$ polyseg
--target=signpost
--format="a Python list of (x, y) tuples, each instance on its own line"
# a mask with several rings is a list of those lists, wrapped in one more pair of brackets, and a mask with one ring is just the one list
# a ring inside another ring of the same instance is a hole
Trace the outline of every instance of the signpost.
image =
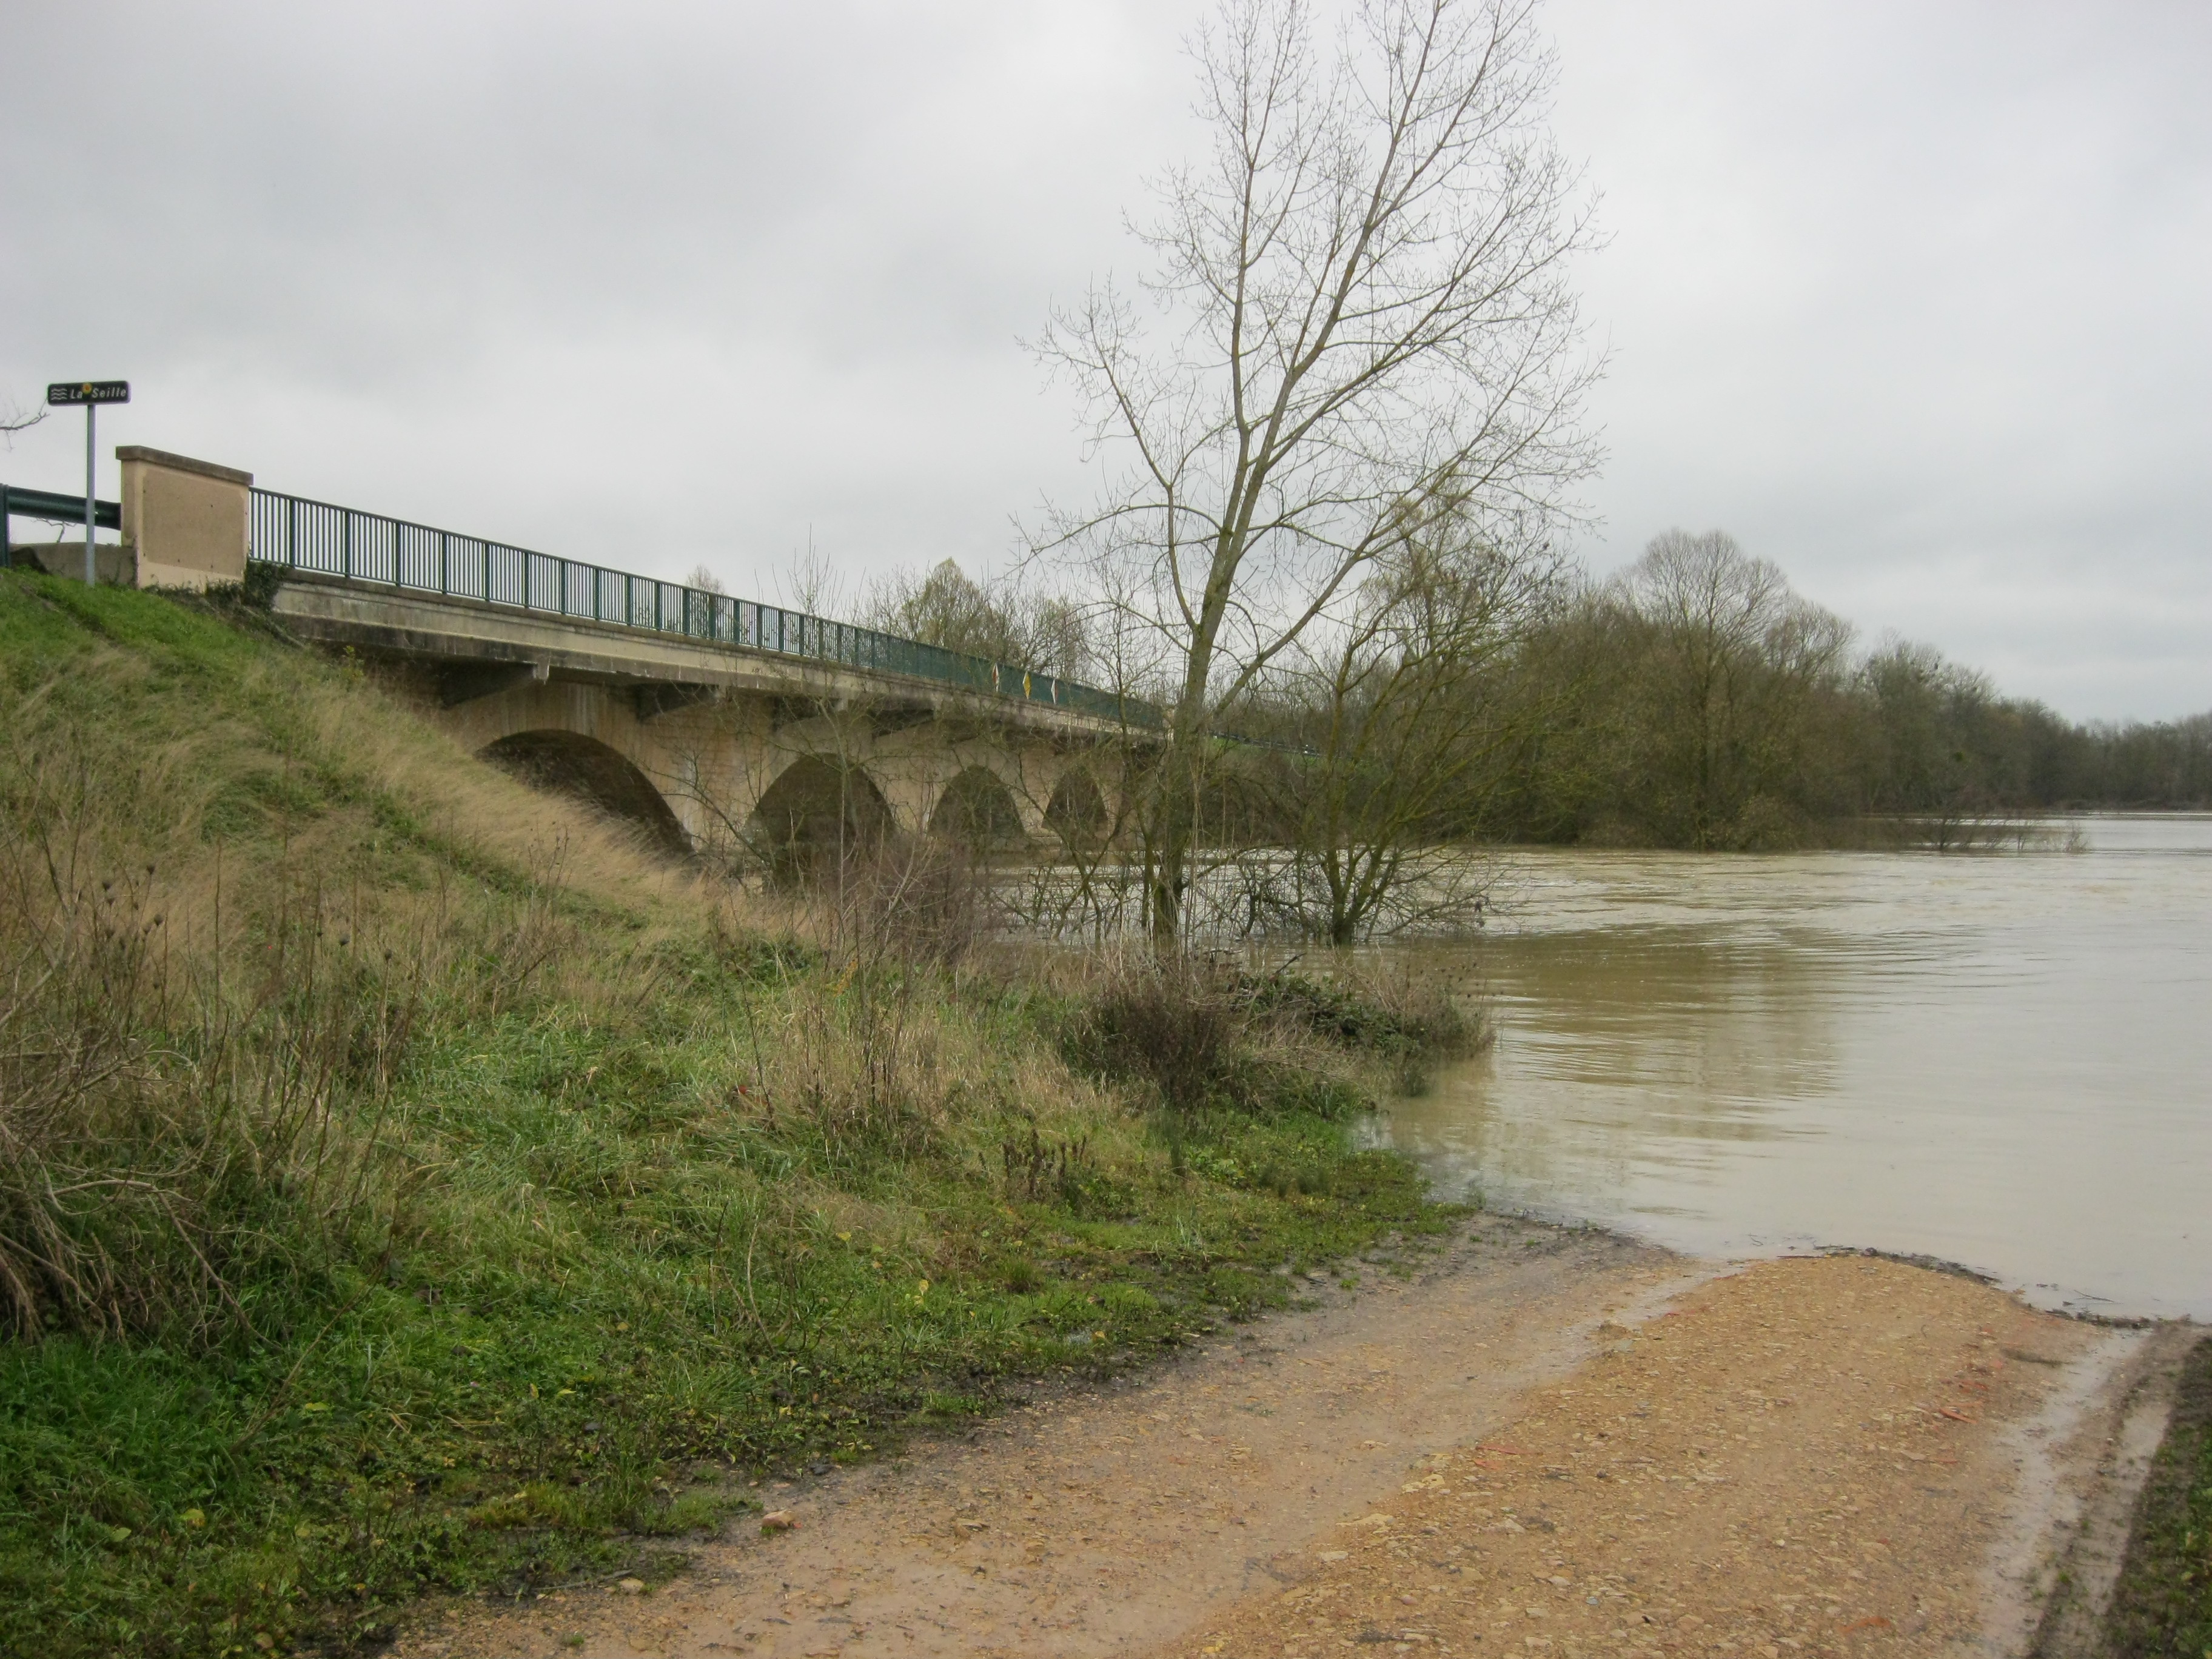
[(97, 406), (103, 404), (127, 404), (130, 399), (129, 384), (126, 380), (87, 381), (49, 384), (46, 398), (51, 406), (83, 405), (86, 410), (86, 451), (84, 580), (89, 588), (96, 580), (94, 547), (94, 417)]

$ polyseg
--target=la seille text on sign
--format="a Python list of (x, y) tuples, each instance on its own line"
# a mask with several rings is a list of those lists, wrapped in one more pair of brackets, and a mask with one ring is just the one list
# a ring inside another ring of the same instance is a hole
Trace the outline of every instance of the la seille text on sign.
[(49, 405), (127, 404), (130, 400), (129, 383), (125, 380), (88, 381), (50, 384), (46, 392)]

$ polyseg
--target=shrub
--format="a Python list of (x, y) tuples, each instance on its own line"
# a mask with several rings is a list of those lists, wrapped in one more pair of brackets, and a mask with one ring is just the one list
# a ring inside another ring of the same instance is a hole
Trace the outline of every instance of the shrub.
[(1170, 1109), (1187, 1112), (1202, 1108), (1218, 1091), (1230, 1068), (1246, 1024), (1231, 989), (1201, 965), (1182, 958), (1161, 959), (1148, 953), (1132, 953), (1114, 963), (1067, 1036), (1071, 1060), (1086, 1069), (1148, 1081)]
[(767, 854), (751, 848), (739, 862), (738, 874), (755, 878), (769, 904), (781, 906), (787, 926), (835, 959), (955, 968), (995, 928), (996, 909), (989, 868), (973, 848), (940, 837), (905, 836), (880, 827), (840, 846), (799, 844)]
[(1296, 1032), (1316, 1036), (1373, 1056), (1382, 1063), (1397, 1093), (1411, 1096), (1426, 1091), (1433, 1062), (1480, 1052), (1492, 1038), (1481, 1013), (1469, 1012), (1443, 988), (1406, 973), (1322, 981), (1283, 970), (1263, 976), (1246, 975), (1238, 981), (1237, 994), (1252, 1010)]

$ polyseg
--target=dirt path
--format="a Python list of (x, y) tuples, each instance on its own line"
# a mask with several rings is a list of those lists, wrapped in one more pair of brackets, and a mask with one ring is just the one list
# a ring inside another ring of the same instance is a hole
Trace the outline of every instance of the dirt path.
[(2051, 1317), (1972, 1281), (1884, 1261), (1833, 1258), (1760, 1262), (1704, 1286), (1560, 1383), (1535, 1389), (1508, 1431), (1428, 1461), (1390, 1500), (1347, 1523), (1297, 1589), (1249, 1605), (1165, 1651), (1178, 1655), (1304, 1655), (1368, 1644), (1455, 1652), (1781, 1655), (2018, 1653), (2033, 1623), (2031, 1603), (2053, 1543), (2041, 1522), (2081, 1472), (2082, 1453), (2069, 1414), (2045, 1412), (2070, 1377), (2102, 1376), (2142, 1340)]
[(1105, 1655), (1314, 1656), (1373, 1649), (1520, 1655), (1710, 1650), (1736, 1659), (1875, 1649), (1885, 1653), (2019, 1652), (2049, 1551), (2041, 1524), (2096, 1461), (2079, 1430), (2130, 1339), (2037, 1314), (1972, 1281), (1863, 1258), (1783, 1261), (1731, 1272), (1599, 1236), (1489, 1217), (1405, 1282), (1372, 1273), (1356, 1296), (1316, 1286), (1322, 1307), (1267, 1321), (1137, 1382), (1018, 1412), (966, 1440), (763, 1497), (799, 1516), (799, 1531), (766, 1539), (750, 1525), (699, 1553), (689, 1576), (642, 1598), (610, 1587), (551, 1593), (514, 1611), (452, 1608), (402, 1638), (396, 1659), (532, 1656)]
[(605, 1590), (556, 1592), (519, 1612), (493, 1618), (470, 1608), (402, 1637), (395, 1659), (438, 1656), (819, 1655), (1117, 1654), (1145, 1652), (1279, 1580), (1346, 1513), (1397, 1489), (1407, 1462), (1502, 1423), (1527, 1389), (1565, 1375), (1592, 1350), (1594, 1328), (1608, 1315), (1693, 1282), (1710, 1269), (1602, 1234), (1567, 1232), (1500, 1217), (1486, 1218), (1405, 1281), (1368, 1269), (1357, 1295), (1316, 1284), (1317, 1308), (1223, 1335), (1182, 1362), (1131, 1383), (1012, 1413), (965, 1441), (921, 1447), (910, 1456), (761, 1497), (798, 1515), (799, 1531), (768, 1540), (750, 1526), (697, 1553), (690, 1575), (642, 1600)]

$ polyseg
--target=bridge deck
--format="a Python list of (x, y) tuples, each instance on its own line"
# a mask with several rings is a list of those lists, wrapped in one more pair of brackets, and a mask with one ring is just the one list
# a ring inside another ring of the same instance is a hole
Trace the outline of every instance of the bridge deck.
[(1095, 737), (1120, 732), (1121, 722), (1091, 711), (1013, 693), (1001, 696), (935, 678), (677, 633), (540, 612), (461, 596), (441, 595), (304, 571), (287, 570), (271, 606), (289, 632), (319, 643), (353, 647), (370, 655), (451, 667), (483, 665), (618, 685), (668, 685), (846, 704), (873, 702)]
[(250, 490), (249, 558), (281, 571), (300, 629), (349, 644), (416, 656), (563, 665), (562, 672), (708, 685), (744, 684), (818, 696), (824, 684), (852, 696), (900, 690), (906, 702), (1012, 705), (1004, 716), (1024, 724), (1073, 725), (1091, 732), (1158, 726), (1161, 713), (1152, 704), (1065, 678), (842, 623), (392, 518), (256, 488)]

